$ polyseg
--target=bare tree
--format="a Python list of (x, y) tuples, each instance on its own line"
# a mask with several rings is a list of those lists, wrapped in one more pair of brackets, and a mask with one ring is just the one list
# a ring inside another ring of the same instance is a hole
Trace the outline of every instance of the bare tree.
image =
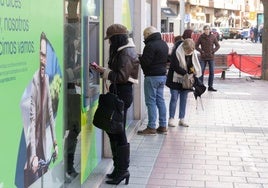
[(261, 0), (263, 4), (264, 12), (264, 24), (263, 28), (262, 45), (262, 79), (267, 80), (268, 80), (268, 40), (267, 42), (268, 36), (268, 1), (266, 0)]

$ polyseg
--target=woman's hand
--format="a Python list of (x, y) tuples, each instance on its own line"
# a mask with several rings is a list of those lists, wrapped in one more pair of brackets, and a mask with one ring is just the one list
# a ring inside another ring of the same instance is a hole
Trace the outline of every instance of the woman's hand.
[(96, 71), (102, 74), (103, 72), (104, 74), (105, 68), (101, 66), (97, 66), (96, 69)]
[(35, 156), (32, 161), (32, 169), (33, 173), (37, 173), (35, 172), (37, 171), (39, 166), (37, 165), (39, 165), (38, 162), (38, 158), (39, 157)]
[(100, 66), (94, 62), (92, 63), (90, 63), (91, 68), (96, 71), (102, 74), (103, 72), (104, 74), (105, 68), (101, 66)]

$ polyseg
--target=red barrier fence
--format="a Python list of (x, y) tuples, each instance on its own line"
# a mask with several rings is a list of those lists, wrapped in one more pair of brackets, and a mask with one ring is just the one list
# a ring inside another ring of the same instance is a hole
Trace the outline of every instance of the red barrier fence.
[[(232, 65), (233, 65), (242, 72), (246, 73), (253, 76), (257, 76), (260, 77), (261, 75), (261, 69), (262, 57), (261, 55), (243, 54), (238, 54), (235, 52), (231, 52), (230, 54), (226, 54), (227, 58), (225, 57), (220, 57), (226, 59), (226, 66), (229, 67)], [(162, 39), (168, 43), (174, 43), (174, 33), (172, 32), (168, 33), (161, 33)], [(192, 39), (196, 42), (200, 35), (200, 33), (193, 33), (192, 35)], [(223, 70), (222, 65), (217, 67), (217, 64), (215, 67), (215, 73), (217, 73)], [(220, 56), (223, 56), (223, 54), (220, 54)], [(217, 60), (217, 59), (218, 58), (214, 59)]]
[[(215, 73), (223, 73), (222, 76), (223, 80), (225, 77), (225, 70), (231, 66), (233, 65), (242, 72), (246, 73), (252, 76), (259, 77), (261, 76), (261, 70), (262, 56), (260, 55), (239, 54), (238, 54), (235, 52), (233, 52), (229, 54), (215, 54), (215, 60), (214, 58), (215, 64)], [(205, 74), (208, 74), (208, 65), (206, 68)]]
[(174, 33), (172, 32), (168, 33), (161, 33), (162, 39), (163, 40), (168, 43), (174, 43)]
[[(167, 33), (161, 33), (162, 39), (163, 40), (168, 43), (174, 43), (174, 39), (175, 37), (173, 32), (169, 32)], [(195, 42), (196, 42), (200, 35), (200, 33), (193, 33), (191, 37)]]
[(238, 54), (235, 52), (228, 54), (227, 58), (228, 66), (234, 65), (234, 66), (242, 72), (249, 74), (253, 76), (257, 76), (259, 77), (261, 76), (262, 60), (262, 56), (260, 55), (239, 54)]

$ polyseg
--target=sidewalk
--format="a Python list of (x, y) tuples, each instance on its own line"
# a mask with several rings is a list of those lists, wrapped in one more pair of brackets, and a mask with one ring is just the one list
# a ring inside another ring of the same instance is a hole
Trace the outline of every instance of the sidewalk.
[[(128, 186), (124, 185), (124, 180), (117, 186), (106, 185), (104, 179), (99, 187), (104, 188), (114, 187), (145, 188), (202, 187), (208, 187), (215, 188), (219, 187), (230, 188), (268, 188), (268, 118), (267, 114), (268, 110), (268, 82), (261, 80), (253, 80), (248, 77), (236, 78), (228, 78), (228, 74), (225, 80), (215, 77), (214, 86), (219, 92), (206, 92), (202, 97), (204, 108), (203, 111), (199, 102), (196, 110), (196, 102), (192, 94), (189, 94), (185, 121), (191, 126), (187, 128), (181, 127), (169, 128), (167, 135), (143, 136), (135, 134), (130, 140), (131, 149), (130, 164), (129, 168), (131, 176)], [(167, 110), (170, 96), (168, 88), (166, 88), (165, 94)], [(145, 120), (139, 129), (143, 129), (147, 125)]]

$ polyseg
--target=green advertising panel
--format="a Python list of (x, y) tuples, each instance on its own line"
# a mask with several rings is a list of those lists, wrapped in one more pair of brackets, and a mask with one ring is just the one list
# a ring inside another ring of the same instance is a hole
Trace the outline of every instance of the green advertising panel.
[[(0, 139), (1, 137), (0, 148), (1, 152), (0, 159), (0, 188), (27, 187), (31, 184), (37, 182), (45, 187), (57, 187), (57, 185), (62, 183), (63, 169), (63, 152), (62, 148), (63, 132), (63, 45), (63, 1), (48, 0), (44, 1), (36, 0), (0, 0), (0, 86), (1, 90), (0, 95), (1, 104), (0, 113)], [(50, 181), (48, 174), (52, 177)]]

